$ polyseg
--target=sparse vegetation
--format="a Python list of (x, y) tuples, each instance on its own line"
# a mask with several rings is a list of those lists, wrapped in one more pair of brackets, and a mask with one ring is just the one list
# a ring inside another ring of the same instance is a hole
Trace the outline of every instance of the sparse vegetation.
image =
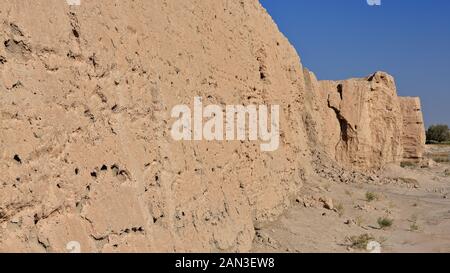
[(437, 125), (433, 125), (429, 127), (426, 133), (427, 141), (428, 144), (437, 144), (441, 143), (450, 142), (450, 131), (448, 125), (439, 124)]
[(363, 225), (364, 221), (363, 217), (361, 216), (357, 216), (355, 219), (355, 223), (356, 225), (361, 227)]
[(375, 239), (372, 235), (368, 234), (361, 234), (363, 235), (349, 237), (346, 239), (350, 242), (350, 246), (353, 248), (361, 250), (366, 249), (367, 246), (370, 241), (374, 241)]
[(391, 227), (393, 224), (393, 219), (392, 219), (385, 217), (381, 217), (377, 219), (379, 220), (377, 221), (380, 228), (381, 229), (385, 229)]
[(407, 221), (411, 222), (411, 224), (409, 230), (413, 232), (418, 231), (419, 229), (419, 227), (417, 223), (418, 219), (417, 215), (412, 215), (410, 219)]
[(450, 161), (450, 151), (446, 151), (444, 150), (440, 151), (436, 151), (436, 150), (429, 154), (428, 153), (428, 157), (435, 161), (435, 162), (440, 163), (449, 163)]
[(335, 208), (337, 213), (338, 213), (341, 218), (344, 214), (344, 210), (345, 211), (344, 207), (342, 203), (338, 203), (340, 204), (337, 204)]
[(377, 200), (379, 200), (379, 196), (376, 193), (368, 191), (365, 196), (366, 197), (366, 201), (371, 202)]
[(450, 159), (448, 155), (447, 155), (443, 157), (434, 157), (433, 160), (438, 163), (449, 163), (450, 161)]
[(416, 224), (415, 222), (411, 224), (410, 227), (410, 231), (414, 232), (419, 230), (419, 225), (418, 227), (417, 222)]
[(393, 209), (397, 207), (397, 205), (392, 201), (390, 201), (388, 205), (389, 210), (390, 209)]

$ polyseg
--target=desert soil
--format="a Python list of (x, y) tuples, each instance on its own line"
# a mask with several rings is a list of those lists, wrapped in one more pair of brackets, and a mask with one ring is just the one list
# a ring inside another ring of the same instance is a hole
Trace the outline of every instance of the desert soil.
[[(306, 184), (295, 205), (276, 221), (259, 228), (253, 246), (254, 252), (368, 252), (364, 235), (381, 244), (381, 252), (450, 252), (450, 165), (447, 161), (426, 166), (388, 166), (369, 175), (369, 179), (356, 179), (344, 182), (337, 178), (334, 183), (319, 176), (316, 181), (311, 181)], [(448, 160), (450, 153), (450, 146), (427, 146), (427, 154), (429, 158), (446, 155)], [(378, 222), (379, 218), (392, 220), (392, 226), (381, 228)], [(363, 244), (355, 245), (362, 240)]]

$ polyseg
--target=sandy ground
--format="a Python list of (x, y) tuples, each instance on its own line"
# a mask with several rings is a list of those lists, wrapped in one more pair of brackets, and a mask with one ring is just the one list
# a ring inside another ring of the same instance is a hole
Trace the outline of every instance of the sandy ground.
[[(369, 252), (366, 247), (369, 241), (380, 242), (382, 252), (450, 252), (450, 164), (446, 161), (429, 167), (409, 166), (390, 166), (373, 174), (384, 183), (372, 183), (368, 181), (354, 181), (350, 183), (334, 182), (321, 178), (309, 182), (296, 201), (296, 205), (274, 222), (258, 229), (253, 248), (254, 252)], [(442, 159), (442, 154), (450, 155), (450, 146), (429, 146), (427, 155), (432, 158), (437, 153)], [(381, 228), (378, 219), (387, 219), (393, 221), (391, 226)]]

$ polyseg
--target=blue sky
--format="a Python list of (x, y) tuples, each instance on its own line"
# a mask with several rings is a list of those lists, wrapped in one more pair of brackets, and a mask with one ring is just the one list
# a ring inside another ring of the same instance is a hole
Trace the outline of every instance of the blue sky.
[(426, 124), (444, 123), (450, 125), (450, 0), (381, 0), (381, 6), (369, 6), (365, 0), (260, 0), (261, 4), (267, 9), (279, 27), (297, 49), (304, 65), (316, 73), (319, 79), (340, 79), (365, 76), (379, 70), (386, 71), (396, 78), (399, 96), (421, 96)]

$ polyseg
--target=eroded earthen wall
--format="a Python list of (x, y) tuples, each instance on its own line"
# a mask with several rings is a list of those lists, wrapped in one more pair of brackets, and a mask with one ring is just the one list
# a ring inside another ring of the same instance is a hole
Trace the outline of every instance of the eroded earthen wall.
[[(82, 1), (81, 6), (68, 6), (65, 0), (3, 0), (0, 9), (0, 236), (0, 251), (64, 252), (70, 240), (80, 242), (82, 252), (115, 251), (250, 251), (255, 226), (274, 219), (286, 209), (312, 171), (311, 153), (320, 146), (340, 162), (359, 167), (374, 167), (400, 158), (403, 150), (401, 145), (403, 121), (392, 78), (379, 72), (373, 78), (338, 82), (320, 82), (301, 65), (298, 55), (257, 0), (240, 1), (152, 0), (120, 1)], [(191, 105), (195, 96), (201, 96), (206, 104), (231, 105), (276, 104), (281, 106), (281, 132), (280, 149), (271, 153), (261, 152), (258, 142), (246, 141), (212, 142), (176, 142), (170, 137), (171, 107), (181, 104)]]

